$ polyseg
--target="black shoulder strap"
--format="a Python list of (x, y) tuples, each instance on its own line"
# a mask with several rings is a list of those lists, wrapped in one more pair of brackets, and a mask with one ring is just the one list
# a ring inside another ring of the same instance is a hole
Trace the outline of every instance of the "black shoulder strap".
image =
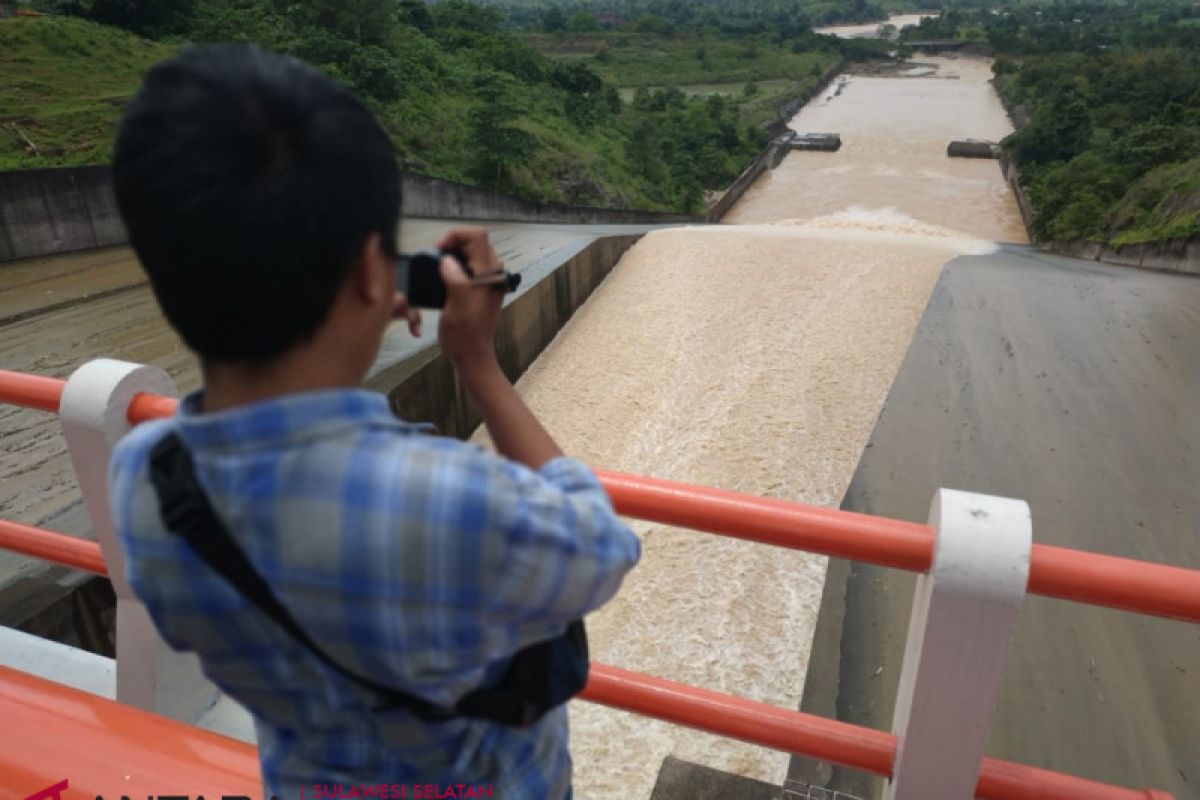
[(332, 658), (315, 643), (274, 595), (267, 584), (234, 541), (213, 510), (195, 475), (192, 461), (176, 433), (171, 433), (155, 446), (150, 457), (150, 478), (159, 499), (161, 513), (168, 530), (182, 536), (207, 565), (219, 574), (292, 637), (327, 665), (354, 682), (380, 695), (388, 708), (406, 708), (426, 719), (444, 719), (456, 716), (456, 711), (441, 708), (415, 696), (402, 692), (351, 671)]

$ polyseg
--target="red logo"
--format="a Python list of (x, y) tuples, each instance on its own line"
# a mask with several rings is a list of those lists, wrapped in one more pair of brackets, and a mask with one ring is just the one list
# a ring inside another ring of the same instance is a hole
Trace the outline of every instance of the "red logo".
[(25, 800), (63, 800), (62, 793), (68, 788), (69, 784), (68, 779), (63, 779), (62, 781), (47, 788), (28, 796)]

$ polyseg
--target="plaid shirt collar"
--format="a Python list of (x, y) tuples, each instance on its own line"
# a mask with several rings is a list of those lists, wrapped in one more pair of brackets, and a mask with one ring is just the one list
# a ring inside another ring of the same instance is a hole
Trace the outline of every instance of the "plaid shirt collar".
[(367, 390), (336, 388), (289, 394), (219, 412), (202, 412), (203, 389), (182, 398), (177, 415), (180, 434), (188, 449), (221, 450), (248, 450), (293, 444), (299, 439), (332, 435), (348, 429), (368, 425), (394, 428), (401, 432), (428, 433), (434, 428), (431, 424), (403, 422), (394, 416), (384, 395)]

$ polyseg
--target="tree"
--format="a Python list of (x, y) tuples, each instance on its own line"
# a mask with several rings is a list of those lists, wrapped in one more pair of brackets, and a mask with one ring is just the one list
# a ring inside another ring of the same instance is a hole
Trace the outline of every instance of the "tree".
[(48, 10), (79, 16), (103, 24), (120, 27), (145, 35), (158, 35), (186, 31), (195, 10), (194, 0), (64, 0), (64, 2), (49, 5)]
[(311, 21), (316, 25), (360, 45), (379, 45), (387, 42), (395, 22), (393, 0), (309, 0), (301, 8), (305, 9)]
[(520, 115), (520, 109), (512, 100), (516, 82), (509, 76), (493, 70), (477, 74), (473, 84), (474, 94), (478, 104), (469, 111), (467, 117), (470, 150), (473, 154), (475, 171), (480, 179), (498, 186), (503, 184), (506, 173), (530, 160), (537, 147), (537, 141), (529, 132), (511, 125)]
[(631, 132), (626, 148), (627, 157), (633, 167), (635, 173), (652, 186), (661, 187), (668, 177), (667, 168), (662, 158), (662, 145), (657, 123), (651, 117), (643, 116), (636, 124)]
[(385, 49), (372, 45), (355, 48), (350, 56), (345, 68), (348, 77), (355, 87), (363, 93), (382, 101), (391, 101), (400, 97), (404, 87), (404, 75), (395, 58)]
[(642, 33), (664, 35), (668, 35), (674, 33), (674, 28), (671, 22), (667, 19), (656, 14), (642, 13), (635, 21), (633, 25), (634, 32)]
[(1066, 161), (1083, 151), (1091, 137), (1093, 124), (1090, 113), (1084, 99), (1077, 90), (1068, 89), (1059, 93), (1057, 101), (1042, 104), (1034, 114), (1030, 124), (1007, 139), (1006, 143), (1022, 162), (1050, 163), (1056, 161)]
[(582, 10), (577, 10), (571, 17), (568, 24), (569, 30), (574, 33), (587, 33), (599, 30), (599, 25), (595, 16), (589, 12)]
[(551, 81), (553, 85), (565, 92), (564, 110), (567, 117), (580, 129), (590, 129), (609, 107), (609, 102), (604, 95), (604, 82), (584, 64), (575, 63), (567, 65), (558, 65), (552, 72)]
[(543, 31), (550, 32), (564, 32), (567, 28), (567, 17), (559, 6), (551, 6), (543, 11), (541, 17), (541, 26)]
[(428, 7), (423, 0), (400, 0), (397, 11), (400, 21), (416, 29), (422, 33), (428, 35), (433, 31), (434, 21)]

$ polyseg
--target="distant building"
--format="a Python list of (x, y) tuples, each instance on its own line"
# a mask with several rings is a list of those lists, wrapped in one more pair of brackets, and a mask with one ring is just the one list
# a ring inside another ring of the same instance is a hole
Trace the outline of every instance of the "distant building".
[(29, 17), (44, 16), (39, 12), (20, 7), (12, 3), (0, 3), (0, 19), (19, 17)]

